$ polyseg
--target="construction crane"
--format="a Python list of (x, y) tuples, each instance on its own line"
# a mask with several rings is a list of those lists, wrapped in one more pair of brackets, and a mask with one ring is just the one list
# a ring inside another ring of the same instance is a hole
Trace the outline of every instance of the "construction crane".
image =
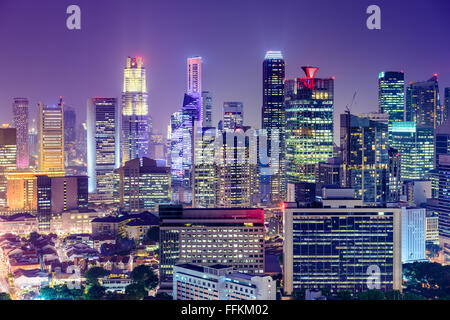
[(346, 113), (350, 114), (351, 113), (350, 110), (350, 106), (351, 108), (354, 103), (357, 93), (357, 91), (355, 91), (352, 98), (350, 105), (346, 105), (346, 110), (345, 108)]

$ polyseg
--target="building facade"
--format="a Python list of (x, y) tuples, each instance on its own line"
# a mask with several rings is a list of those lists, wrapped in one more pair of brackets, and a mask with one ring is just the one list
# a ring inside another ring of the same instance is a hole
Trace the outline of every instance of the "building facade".
[(29, 166), (29, 152), (28, 129), (29, 107), (29, 103), (28, 99), (24, 98), (13, 98), (13, 111), (14, 127), (16, 128), (17, 144), (17, 169), (27, 169)]

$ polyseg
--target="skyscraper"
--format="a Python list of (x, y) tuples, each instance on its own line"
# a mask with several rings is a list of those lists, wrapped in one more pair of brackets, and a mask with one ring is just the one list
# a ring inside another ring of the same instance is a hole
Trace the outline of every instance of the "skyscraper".
[(344, 291), (359, 292), (375, 289), (369, 275), (376, 275), (378, 289), (385, 291), (401, 289), (402, 277), (401, 252), (401, 210), (397, 208), (360, 208), (352, 207), (348, 201), (344, 207), (331, 206), (326, 208), (311, 208), (299, 206), (294, 203), (286, 203), (283, 215), (284, 238), (283, 247), (284, 266), (283, 271), (284, 292), (291, 295), (294, 290), (319, 289), (325, 288), (334, 292)]
[(28, 168), (29, 164), (28, 122), (29, 110), (29, 104), (28, 99), (24, 98), (13, 98), (13, 107), (14, 127), (16, 128), (17, 138), (17, 169), (24, 169)]
[[(285, 134), (285, 108), (284, 101), (285, 89), (284, 85), (285, 75), (285, 63), (281, 51), (267, 51), (263, 63), (263, 94), (262, 117), (262, 129), (267, 130), (268, 142), (267, 140), (268, 156), (273, 158), (271, 161), (273, 171), (269, 178), (270, 180), (270, 200), (274, 203), (283, 201), (286, 195), (286, 187), (282, 174), (285, 156), (285, 142), (284, 138)], [(276, 150), (272, 148), (272, 143), (277, 143), (277, 154), (272, 155), (271, 150)]]
[(75, 109), (69, 106), (65, 105), (64, 108), (64, 137), (65, 159), (65, 166), (69, 166), (73, 165), (73, 160), (77, 157), (76, 144), (76, 114)]
[(443, 115), (444, 113), (443, 121), (450, 119), (450, 87), (446, 87), (448, 88), (445, 88), (444, 100), (444, 104)]
[(439, 156), (442, 154), (450, 154), (450, 118), (449, 118), (440, 125), (435, 131), (435, 156), (434, 154), (435, 160), (434, 162), (436, 170), (439, 166)]
[(428, 178), (429, 172), (434, 166), (434, 132), (433, 127), (421, 126), (416, 125), (416, 122), (396, 122), (392, 124), (392, 147), (398, 150), (401, 156), (401, 175), (402, 179), (420, 180)]
[(202, 96), (202, 57), (191, 57), (187, 59), (187, 89), (186, 93), (195, 100), (195, 104), (197, 108), (197, 121), (200, 121), (200, 125), (203, 121), (203, 117)]
[(212, 94), (208, 91), (203, 91), (202, 94), (202, 127), (212, 127), (212, 117), (213, 101)]
[(315, 168), (318, 163), (326, 161), (333, 156), (333, 132), (334, 96), (334, 78), (321, 79), (315, 77), (319, 68), (315, 67), (303, 67), (306, 77), (285, 81), (286, 127), (286, 170), (285, 170), (287, 182), (315, 182)]
[(0, 128), (0, 207), (6, 206), (7, 202), (7, 182), (6, 175), (8, 172), (15, 171), (17, 167), (17, 157), (16, 128)]
[(404, 82), (404, 72), (399, 72), (389, 71), (387, 72), (380, 72), (378, 81), (379, 95), (378, 97), (379, 101), (379, 112), (384, 113), (389, 115), (389, 125), (393, 122), (404, 121), (404, 99), (405, 95)]
[(40, 103), (38, 107), (38, 128), (39, 150), (39, 167), (41, 172), (65, 172), (64, 161), (64, 104), (61, 98), (59, 104), (51, 106)]
[(437, 74), (436, 74), (427, 81), (412, 83), (407, 87), (406, 97), (405, 120), (416, 122), (417, 126), (426, 126), (434, 128), (434, 129), (442, 123), (443, 112), (441, 107)]
[(129, 161), (123, 166), (115, 170), (115, 199), (121, 209), (130, 212), (139, 212), (147, 210), (154, 210), (159, 204), (169, 204), (171, 199), (170, 172), (170, 168), (158, 166), (156, 160), (145, 158), (137, 158)]
[(236, 128), (242, 127), (243, 125), (244, 111), (244, 106), (242, 102), (224, 102), (223, 107), (223, 129), (229, 129), (233, 130)]
[(366, 205), (376, 205), (385, 204), (388, 200), (389, 192), (388, 185), (389, 187), (388, 168), (389, 164), (388, 147), (388, 126), (387, 115), (382, 121), (379, 114), (372, 115), (370, 114), (358, 116), (352, 115), (349, 112), (341, 115), (340, 128), (341, 126), (341, 143), (342, 183), (344, 187), (350, 188), (354, 188), (358, 199), (362, 199)]
[(119, 150), (119, 136), (118, 123), (117, 98), (93, 98), (88, 100), (87, 107), (87, 152), (89, 185), (89, 193), (96, 193), (105, 199), (112, 200), (114, 187), (114, 181), (113, 170), (119, 166), (119, 161), (120, 157)]
[(145, 157), (148, 153), (149, 125), (148, 105), (147, 98), (146, 71), (143, 65), (143, 59), (140, 57), (128, 57), (126, 67), (124, 70), (124, 79), (122, 97), (121, 148), (121, 160), (122, 166), (126, 162), (135, 158)]
[(448, 153), (447, 155), (443, 154), (444, 155), (440, 155), (438, 168), (439, 172), (439, 193), (438, 198), (439, 234), (439, 238), (440, 246), (444, 249), (444, 254), (445, 264), (450, 264), (450, 156)]

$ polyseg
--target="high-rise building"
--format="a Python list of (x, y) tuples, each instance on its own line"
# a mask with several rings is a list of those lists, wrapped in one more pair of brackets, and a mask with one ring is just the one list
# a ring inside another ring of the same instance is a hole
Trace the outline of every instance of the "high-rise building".
[(348, 291), (356, 293), (373, 289), (379, 289), (384, 291), (395, 290), (401, 290), (402, 278), (401, 251), (401, 208), (363, 208), (349, 207), (349, 201), (346, 206), (321, 208), (311, 208), (298, 206), (294, 203), (286, 203), (283, 216), (284, 234), (283, 254), (284, 264), (283, 274), (284, 292), (289, 295), (296, 290), (317, 289), (327, 289), (333, 292)]
[(443, 154), (450, 154), (450, 118), (449, 118), (440, 125), (435, 131), (435, 149), (434, 160), (435, 168), (439, 168), (439, 156)]
[(148, 152), (149, 129), (148, 98), (146, 80), (146, 71), (143, 65), (143, 59), (140, 57), (128, 57), (126, 67), (124, 70), (124, 79), (122, 97), (121, 148), (121, 164), (133, 159), (147, 156)]
[(0, 207), (6, 206), (7, 202), (7, 181), (6, 174), (9, 172), (15, 171), (17, 167), (17, 132), (16, 128), (0, 128)]
[(187, 59), (187, 89), (186, 93), (192, 98), (196, 101), (197, 113), (196, 120), (201, 122), (202, 124), (203, 120), (202, 95), (202, 57), (191, 57)]
[(409, 121), (416, 122), (417, 126), (424, 126), (436, 128), (442, 123), (443, 116), (442, 107), (441, 108), (437, 73), (427, 81), (412, 83), (407, 86), (405, 112), (405, 121)]
[(216, 186), (215, 165), (214, 161), (215, 157), (215, 150), (216, 128), (212, 127), (202, 127), (196, 129), (195, 142), (194, 165), (193, 178), (193, 207), (198, 208), (212, 208), (216, 207)]
[(319, 162), (317, 166), (316, 174), (315, 175), (315, 179), (316, 183), (319, 187), (327, 185), (341, 185), (341, 161), (340, 157), (329, 158), (327, 162)]
[(64, 108), (64, 137), (65, 159), (65, 166), (73, 166), (73, 160), (77, 158), (76, 141), (77, 134), (76, 133), (77, 124), (76, 121), (76, 114), (75, 109), (69, 106), (65, 105)]
[[(270, 181), (270, 195), (272, 203), (278, 203), (285, 200), (286, 194), (286, 186), (284, 178), (283, 171), (285, 156), (285, 106), (284, 102), (285, 90), (284, 82), (285, 78), (285, 62), (281, 51), (267, 51), (263, 63), (263, 94), (262, 117), (262, 129), (267, 130), (268, 143), (268, 155), (271, 159), (272, 167), (277, 166), (269, 177)], [(272, 148), (272, 143), (277, 143), (277, 149)], [(270, 150), (276, 150), (276, 154), (272, 155)]]
[(438, 168), (439, 172), (439, 188), (438, 205), (439, 227), (439, 239), (440, 245), (443, 249), (444, 253), (445, 264), (450, 264), (450, 154), (444, 155), (440, 155)]
[(396, 122), (392, 124), (392, 147), (398, 150), (401, 156), (401, 175), (403, 180), (411, 179), (412, 180), (420, 180), (428, 178), (430, 169), (431, 171), (434, 166), (434, 132), (433, 127), (418, 126), (415, 122)]
[(77, 209), (80, 210), (86, 210), (88, 207), (88, 176), (67, 176), (53, 177), (46, 175), (38, 175), (36, 183), (37, 212), (37, 216), (40, 230), (49, 230), (52, 217), (59, 215), (64, 211)]
[(224, 130), (228, 129), (233, 130), (235, 129), (243, 126), (244, 111), (244, 107), (242, 102), (224, 102), (223, 107), (223, 128)]
[(98, 194), (105, 200), (113, 200), (114, 181), (113, 170), (118, 167), (120, 163), (118, 119), (117, 102), (117, 98), (93, 98), (88, 100), (87, 105), (87, 152), (89, 185), (89, 192)]
[(401, 239), (402, 243), (402, 263), (422, 262), (426, 261), (426, 254), (425, 250), (426, 238), (426, 209), (422, 208), (411, 208), (401, 207), (401, 223), (402, 235)]
[(170, 168), (158, 166), (156, 160), (145, 158), (136, 158), (125, 163), (125, 165), (119, 168), (114, 171), (115, 177), (115, 199), (121, 209), (130, 212), (140, 212), (148, 210), (154, 210), (159, 204), (169, 204), (171, 200)]
[(213, 101), (212, 94), (208, 91), (203, 91), (202, 94), (202, 127), (212, 127), (213, 125), (212, 117), (213, 107)]
[(379, 101), (379, 113), (389, 114), (389, 125), (393, 122), (398, 122), (404, 121), (405, 90), (404, 85), (405, 85), (404, 78), (404, 72), (387, 71), (389, 72), (380, 72), (378, 82), (379, 93), (378, 97)]
[(173, 267), (178, 264), (189, 263), (194, 263), (206, 266), (217, 264), (224, 264), (234, 267), (235, 271), (253, 274), (264, 274), (264, 209), (225, 208), (221, 209), (205, 209), (185, 208), (181, 206), (159, 206), (160, 232), (160, 277), (161, 287), (172, 287)]
[(236, 272), (230, 266), (219, 264), (208, 266), (203, 266), (200, 264), (182, 264), (174, 266), (173, 289), (172, 295), (174, 300), (276, 300), (276, 282), (269, 276), (252, 275)]
[(448, 88), (445, 88), (444, 99), (444, 103), (443, 116), (444, 114), (443, 121), (450, 119), (450, 87), (446, 87)]
[(255, 153), (251, 151), (255, 147), (249, 134), (252, 130), (248, 127), (243, 127), (232, 130), (224, 130), (217, 138), (217, 147), (215, 155), (216, 163), (215, 169), (216, 185), (216, 206), (221, 208), (242, 207), (251, 207), (254, 202), (253, 195), (258, 191), (258, 167), (255, 157)]
[(389, 168), (389, 194), (388, 198), (389, 202), (398, 202), (402, 193), (402, 188), (401, 165), (401, 154), (397, 151), (399, 150), (389, 147), (388, 151), (389, 161), (388, 170)]
[(41, 172), (65, 172), (64, 159), (64, 104), (61, 98), (58, 105), (45, 105), (40, 103), (38, 107), (38, 128), (39, 150), (39, 167)]
[(384, 204), (388, 201), (389, 189), (389, 173), (388, 168), (389, 164), (388, 147), (388, 126), (387, 117), (383, 118), (380, 114), (370, 114), (358, 116), (352, 115), (349, 112), (341, 115), (341, 142), (342, 186), (355, 189), (357, 198), (363, 200), (364, 204), (369, 205), (377, 205)]
[(315, 77), (318, 67), (303, 67), (306, 77), (285, 81), (286, 128), (286, 171), (287, 182), (298, 182), (302, 181), (311, 182), (315, 182), (315, 168), (317, 163), (326, 161), (333, 156), (333, 144), (334, 82), (334, 78), (321, 79)]
[(28, 99), (24, 98), (13, 98), (13, 107), (14, 127), (16, 128), (17, 138), (17, 169), (25, 169), (29, 167), (29, 151), (28, 128), (29, 106)]

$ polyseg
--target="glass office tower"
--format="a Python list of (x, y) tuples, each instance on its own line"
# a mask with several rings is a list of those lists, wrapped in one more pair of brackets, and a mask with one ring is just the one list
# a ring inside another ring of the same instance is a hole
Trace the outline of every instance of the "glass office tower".
[(121, 149), (121, 160), (122, 166), (126, 162), (133, 159), (148, 156), (149, 128), (148, 100), (146, 80), (146, 71), (143, 65), (143, 59), (140, 57), (128, 57), (126, 67), (124, 70), (124, 79), (122, 96)]
[[(263, 95), (262, 118), (262, 129), (267, 130), (268, 144), (268, 156), (272, 158), (271, 161), (273, 172), (268, 178), (270, 185), (270, 199), (274, 204), (284, 200), (286, 195), (286, 186), (284, 178), (282, 174), (284, 166), (285, 154), (285, 108), (284, 101), (285, 89), (284, 85), (285, 75), (285, 62), (281, 51), (267, 51), (263, 63)], [(277, 154), (272, 155), (270, 150), (276, 150), (271, 147), (272, 143), (277, 143)]]
[(286, 176), (288, 182), (315, 182), (315, 168), (318, 163), (326, 161), (333, 156), (333, 149), (334, 145), (333, 141), (334, 85), (334, 78), (327, 78), (325, 79), (315, 78), (318, 68), (314, 67), (303, 67), (306, 77), (286, 81), (285, 92), (286, 118)]
[(13, 113), (14, 127), (16, 128), (17, 136), (17, 169), (27, 169), (29, 165), (29, 151), (28, 126), (29, 108), (29, 104), (28, 99), (24, 98), (13, 98)]

